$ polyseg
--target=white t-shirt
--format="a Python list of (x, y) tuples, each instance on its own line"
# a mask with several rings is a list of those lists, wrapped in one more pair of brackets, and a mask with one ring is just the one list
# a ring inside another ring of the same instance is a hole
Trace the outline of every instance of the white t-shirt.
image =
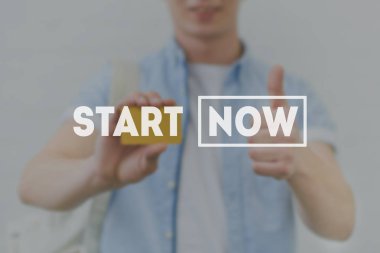
[[(201, 64), (189, 64), (189, 93), (190, 97), (189, 102), (190, 109), (188, 129), (182, 163), (178, 205), (177, 224), (177, 248), (179, 253), (225, 253), (227, 248), (227, 226), (224, 202), (222, 188), (222, 174), (220, 160), (220, 149), (216, 148), (198, 148), (197, 143), (197, 126), (198, 122), (197, 117), (197, 99), (199, 95), (220, 95), (225, 79), (231, 67), (225, 66)], [(215, 101), (210, 99), (210, 103), (218, 103)]]

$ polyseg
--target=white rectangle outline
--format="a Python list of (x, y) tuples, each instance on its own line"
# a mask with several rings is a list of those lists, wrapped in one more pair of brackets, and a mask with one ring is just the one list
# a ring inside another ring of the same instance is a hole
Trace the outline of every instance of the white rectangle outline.
[[(307, 147), (307, 96), (198, 96), (198, 147)], [(292, 143), (294, 144), (288, 143), (263, 143), (259, 144), (253, 143), (209, 143), (202, 143), (202, 123), (201, 116), (202, 108), (201, 103), (202, 105), (202, 100), (206, 100), (209, 99), (235, 99), (233, 100), (242, 99), (254, 99), (258, 100), (271, 99), (271, 100), (275, 99), (298, 100), (303, 100), (304, 113), (303, 118), (303, 143)]]

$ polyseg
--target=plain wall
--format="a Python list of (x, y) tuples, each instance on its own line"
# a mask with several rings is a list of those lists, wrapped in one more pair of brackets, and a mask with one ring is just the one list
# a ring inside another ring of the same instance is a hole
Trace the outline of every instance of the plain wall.
[[(37, 211), (20, 204), (16, 192), (19, 176), (23, 165), (46, 141), (58, 123), (59, 117), (81, 87), (107, 60), (115, 58), (139, 59), (148, 53), (161, 47), (172, 34), (171, 24), (164, 0), (107, 0), (58, 1), (44, 0), (0, 0), (0, 224), (0, 253), (5, 251), (5, 228), (8, 221), (18, 219)], [(338, 126), (339, 158), (345, 173), (354, 190), (357, 203), (357, 226), (351, 240), (344, 244), (330, 242), (317, 238), (300, 224), (298, 243), (300, 252), (343, 252), (347, 253), (372, 252), (379, 248), (380, 204), (378, 179), (380, 175), (378, 156), (379, 150), (378, 115), (380, 84), (379, 72), (380, 44), (380, 2), (375, 0), (340, 0), (334, 1), (324, 0), (314, 1), (292, 0), (288, 1), (247, 0), (242, 3), (241, 34), (256, 56), (271, 63), (281, 63), (291, 72), (311, 82), (329, 108)]]

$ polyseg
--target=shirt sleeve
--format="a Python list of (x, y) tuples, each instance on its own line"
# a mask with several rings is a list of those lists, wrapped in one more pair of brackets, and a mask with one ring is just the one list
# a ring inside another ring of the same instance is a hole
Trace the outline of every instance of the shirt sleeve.
[[(97, 106), (107, 106), (109, 103), (109, 97), (112, 74), (111, 64), (105, 64), (101, 69), (90, 81), (84, 84), (76, 98), (72, 101), (70, 105), (65, 111), (62, 116), (62, 122), (74, 117), (73, 116), (73, 113), (76, 108), (80, 106), (86, 106), (92, 109), (94, 113)], [(100, 124), (100, 117), (94, 116), (93, 120), (96, 128), (99, 128)]]
[[(336, 133), (336, 127), (325, 105), (312, 88), (309, 84), (300, 80), (296, 80), (298, 81), (289, 82), (293, 84), (291, 87), (288, 87), (291, 94), (288, 95), (301, 95), (307, 97), (307, 139), (308, 143), (315, 141), (320, 141), (326, 143), (330, 145), (336, 150), (337, 146)], [(297, 119), (298, 125), (303, 126), (303, 105), (302, 108), (302, 112), (298, 115), (302, 115)], [(300, 129), (304, 131), (303, 127)]]

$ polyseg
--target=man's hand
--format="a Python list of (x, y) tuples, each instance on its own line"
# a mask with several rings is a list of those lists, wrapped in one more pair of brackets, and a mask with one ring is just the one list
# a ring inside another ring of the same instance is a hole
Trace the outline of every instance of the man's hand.
[[(249, 148), (249, 154), (253, 162), (253, 168), (256, 173), (263, 176), (270, 176), (279, 179), (288, 179), (293, 176), (297, 169), (296, 162), (296, 148), (279, 148)], [(263, 121), (260, 131), (255, 135), (247, 140), (250, 143), (299, 143), (299, 130), (294, 125), (291, 135), (288, 137), (280, 134), (280, 130), (278, 135), (274, 137), (270, 136), (268, 128), (265, 121)], [(268, 80), (268, 94), (271, 96), (285, 96), (283, 87), (284, 77), (284, 69), (280, 66), (274, 66), (270, 73)], [(274, 99), (271, 104), (272, 114), (274, 116), (278, 107), (283, 107), (286, 113), (290, 110), (287, 101)], [(263, 114), (261, 118), (265, 118)]]
[[(138, 182), (155, 171), (157, 167), (158, 158), (167, 148), (167, 144), (139, 145), (129, 145), (125, 146), (120, 143), (120, 137), (109, 136), (105, 137), (99, 137), (96, 143), (94, 155), (90, 158), (90, 167), (93, 171), (94, 181), (97, 187), (106, 190), (114, 188), (118, 188), (129, 184)], [(172, 100), (162, 100), (158, 93), (152, 92), (147, 93), (135, 93), (120, 103), (116, 108), (116, 112), (110, 120), (110, 131), (112, 134), (116, 127), (121, 111), (124, 106), (171, 106), (176, 103)]]
[[(152, 173), (156, 170), (159, 156), (164, 152), (167, 146), (162, 144), (133, 146), (124, 146), (120, 144), (120, 137), (102, 137), (97, 133), (85, 138), (75, 135), (73, 131), (75, 124), (74, 120), (66, 120), (46, 145), (27, 165), (20, 183), (20, 197), (25, 203), (53, 210), (68, 210), (74, 208), (87, 199), (92, 197), (99, 193), (122, 187), (139, 181)], [(173, 100), (162, 100), (158, 94), (153, 92), (145, 94), (136, 93), (119, 104), (117, 112), (111, 117), (109, 126), (110, 132), (114, 131), (122, 107), (127, 105), (142, 106), (148, 105), (155, 106), (168, 106), (176, 104)]]
[[(250, 148), (249, 154), (253, 161), (253, 167), (255, 172), (260, 175), (273, 177), (277, 179), (286, 179), (294, 194), (297, 200), (300, 215), (305, 224), (315, 233), (327, 238), (339, 240), (346, 240), (352, 232), (355, 221), (355, 208), (353, 196), (350, 187), (345, 180), (335, 157), (333, 150), (329, 144), (315, 141), (310, 143), (307, 148)], [(300, 143), (299, 131), (293, 125), (293, 131), (289, 137), (282, 136), (270, 137), (267, 127), (264, 124), (258, 134), (248, 140), (252, 143)], [(269, 76), (268, 85), (269, 95), (276, 96), (284, 96), (283, 86), (284, 72), (283, 67), (277, 66), (272, 69)], [(288, 106), (287, 102), (283, 100), (272, 100), (272, 111), (279, 107), (284, 107), (286, 113)]]

